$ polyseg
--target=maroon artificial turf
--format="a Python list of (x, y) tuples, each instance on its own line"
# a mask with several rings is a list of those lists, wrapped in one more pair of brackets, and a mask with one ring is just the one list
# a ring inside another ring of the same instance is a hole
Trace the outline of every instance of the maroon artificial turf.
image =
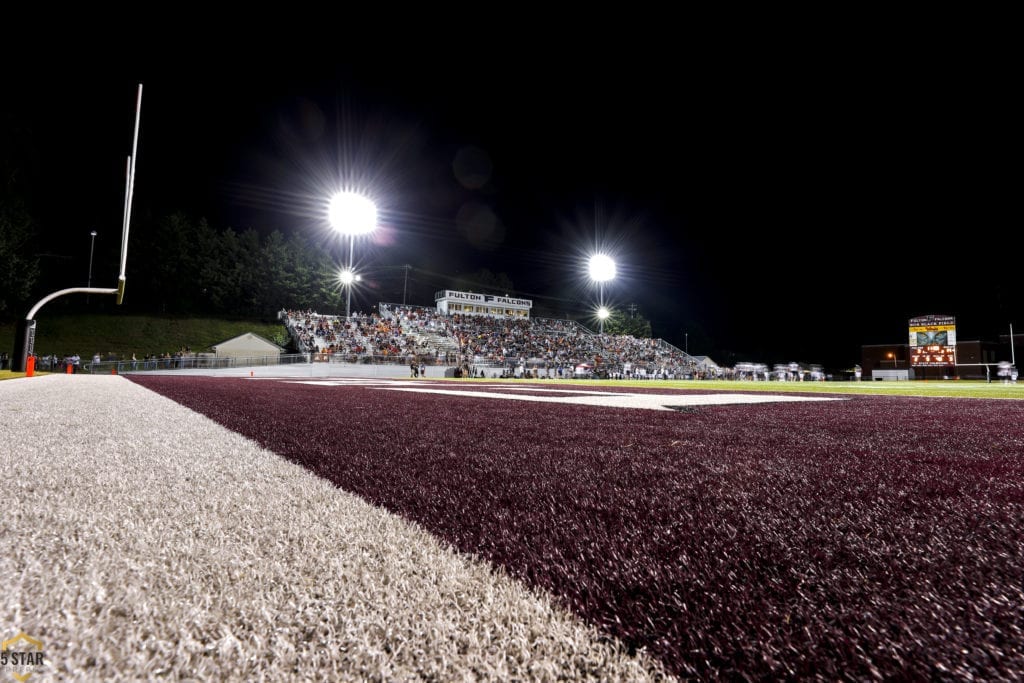
[(705, 679), (785, 678), (1022, 679), (1024, 671), (1024, 401), (865, 397), (845, 401), (710, 407), (679, 413), (403, 393), (363, 387), (326, 387), (273, 381), (137, 376), (133, 380), (202, 413), (346, 489), (415, 521), (464, 552), (475, 553), (559, 597), (571, 610), (635, 648), (645, 648), (681, 676)]

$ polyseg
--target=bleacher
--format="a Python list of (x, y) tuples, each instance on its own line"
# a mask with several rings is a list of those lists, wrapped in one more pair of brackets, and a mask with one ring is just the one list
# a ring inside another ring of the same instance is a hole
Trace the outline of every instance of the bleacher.
[(697, 364), (688, 354), (662, 340), (639, 339), (626, 335), (597, 334), (575, 321), (551, 319), (518, 319), (475, 315), (445, 314), (428, 307), (381, 303), (376, 313), (355, 315), (350, 318), (323, 315), (310, 311), (282, 311), (281, 316), (300, 352), (309, 353), (313, 361), (376, 362), (406, 363), (413, 358), (425, 364), (464, 367), (475, 376), (478, 369), (486, 368), (488, 377), (499, 374), (510, 376), (524, 374), (526, 368), (538, 368), (538, 376), (572, 376), (574, 368), (586, 364), (599, 376), (643, 378), (681, 378), (695, 375)]

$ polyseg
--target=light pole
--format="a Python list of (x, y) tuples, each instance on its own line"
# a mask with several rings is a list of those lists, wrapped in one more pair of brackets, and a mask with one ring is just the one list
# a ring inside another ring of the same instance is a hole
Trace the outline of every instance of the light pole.
[[(89, 264), (88, 274), (87, 287), (91, 288), (91, 278), (93, 259), (95, 238), (98, 233), (94, 230), (90, 232), (91, 236)], [(88, 303), (88, 293), (86, 300)]]
[[(339, 275), (339, 280), (349, 293), (353, 285), (361, 280), (361, 276), (357, 274), (350, 267), (341, 271)], [(349, 310), (346, 310), (346, 317), (348, 317)]]
[(888, 352), (887, 354), (888, 358), (892, 360), (893, 361), (894, 369), (898, 368), (897, 367), (897, 363), (894, 352)]
[(351, 292), (353, 283), (358, 280), (353, 268), (354, 239), (356, 235), (370, 234), (376, 227), (377, 219), (377, 210), (375, 204), (364, 196), (353, 192), (345, 191), (337, 194), (331, 199), (328, 209), (328, 217), (332, 227), (342, 235), (347, 235), (349, 239), (349, 253), (348, 266), (340, 277), (347, 290), (346, 301), (346, 319), (351, 315)]
[(613, 259), (604, 254), (599, 253), (592, 256), (589, 261), (589, 273), (591, 280), (597, 282), (599, 287), (599, 305), (598, 316), (600, 323), (600, 333), (603, 334), (604, 321), (610, 314), (609, 310), (605, 307), (603, 292), (604, 282), (613, 279), (616, 274), (616, 265)]

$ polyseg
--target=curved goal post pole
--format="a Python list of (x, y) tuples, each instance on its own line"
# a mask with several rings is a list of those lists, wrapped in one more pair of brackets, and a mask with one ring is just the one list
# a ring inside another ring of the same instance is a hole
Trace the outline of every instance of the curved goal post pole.
[(23, 321), (19, 321), (16, 330), (14, 350), (11, 369), (16, 372), (26, 371), (28, 357), (34, 354), (36, 323), (35, 316), (46, 303), (61, 296), (74, 293), (95, 294), (109, 294), (116, 295), (116, 304), (121, 305), (124, 294), (128, 238), (134, 183), (135, 167), (141, 111), (142, 84), (138, 85), (132, 149), (132, 155), (128, 157), (126, 176), (126, 185), (121, 250), (120, 269), (116, 288), (105, 288), (79, 287), (63, 289), (48, 295), (35, 304)]
[(77, 293), (92, 294), (116, 294), (118, 290), (114, 288), (99, 288), (86, 287), (82, 288), (70, 288), (51, 293), (36, 303), (24, 320), (19, 320), (16, 327), (15, 346), (12, 361), (11, 370), (15, 372), (25, 372), (27, 365), (27, 360), (29, 356), (34, 354), (34, 348), (36, 324), (35, 315), (45, 304), (54, 299), (67, 294)]

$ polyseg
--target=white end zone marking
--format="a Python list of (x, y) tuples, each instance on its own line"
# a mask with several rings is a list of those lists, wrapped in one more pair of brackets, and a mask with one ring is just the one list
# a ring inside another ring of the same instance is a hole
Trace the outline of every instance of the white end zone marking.
[[(465, 397), (595, 406), (669, 411), (686, 406), (777, 403), (850, 400), (844, 397), (801, 396), (753, 393), (749, 394), (714, 392), (706, 394), (648, 394), (613, 392), (575, 388), (553, 388), (530, 385), (517, 386), (500, 384), (473, 385), (477, 387), (501, 389), (502, 393), (475, 389), (453, 389), (451, 383), (439, 383), (426, 380), (408, 380), (361, 378), (338, 378), (331, 379), (283, 380), (289, 383), (304, 384), (318, 386), (358, 386), (395, 391)], [(534, 395), (512, 393), (529, 391)], [(555, 395), (535, 395), (542, 392)]]
[(285, 378), (268, 378), (289, 383), (303, 384), (317, 386), (367, 386), (371, 387), (394, 386), (422, 386), (422, 381), (404, 380), (349, 378), (297, 380)]
[(588, 393), (584, 395), (555, 396), (518, 395), (501, 393), (409, 387), (383, 386), (384, 390), (457, 396), (579, 405), (656, 410), (674, 410), (670, 406), (685, 406), (716, 405), (848, 400), (844, 398), (759, 394), (728, 394), (724, 393), (702, 394), (681, 394), (675, 395), (616, 393)]

